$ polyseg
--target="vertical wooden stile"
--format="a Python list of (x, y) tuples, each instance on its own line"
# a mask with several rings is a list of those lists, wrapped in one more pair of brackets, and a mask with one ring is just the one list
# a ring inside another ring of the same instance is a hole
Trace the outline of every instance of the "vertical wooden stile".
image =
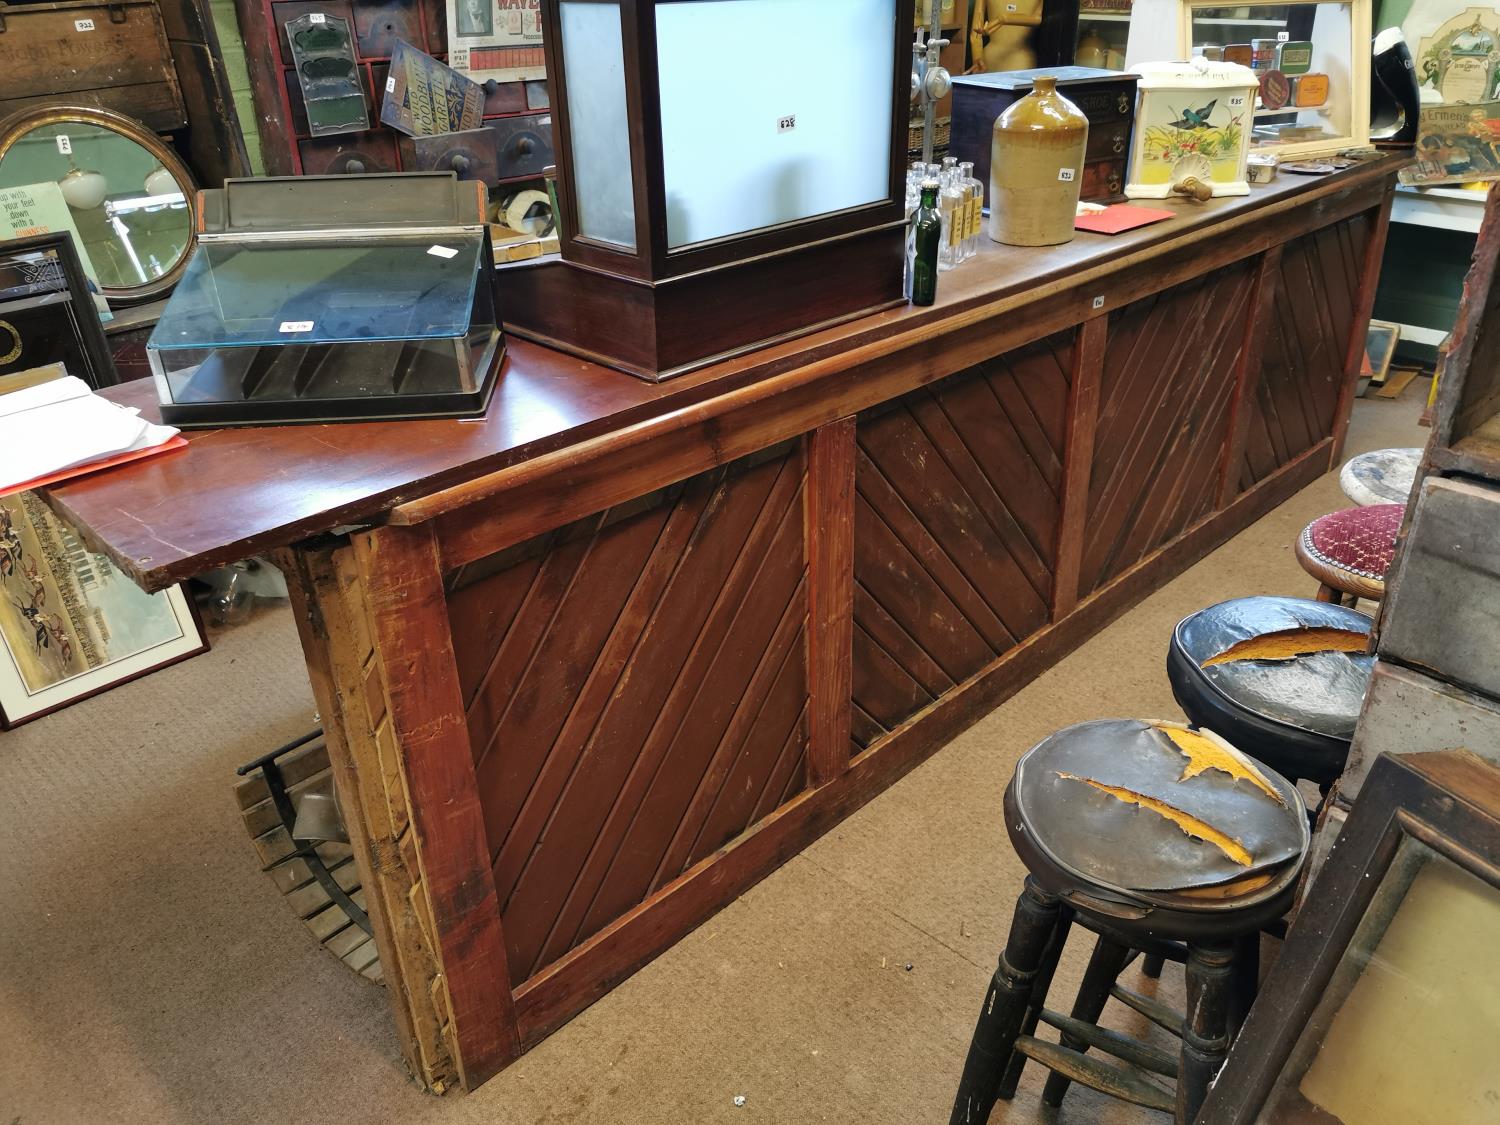
[(1089, 502), (1089, 493), (1109, 316), (1103, 313), (1084, 322), (1079, 328), (1069, 388), (1061, 516), (1059, 523), (1056, 575), (1053, 594), (1052, 621), (1059, 621), (1074, 609), (1079, 599), (1080, 572)]
[(354, 546), (368, 604), (375, 659), (382, 668), (392, 726), (399, 744), (428, 906), (441, 960), (445, 990), (450, 1004), (463, 1084), (472, 1090), (519, 1054), (519, 1041), (498, 903), (454, 653), (436, 541), (430, 523), (409, 528), (383, 528), (355, 537)]
[(1215, 507), (1222, 508), (1235, 497), (1240, 480), (1240, 465), (1255, 409), (1255, 389), (1261, 372), (1264, 344), (1272, 320), (1283, 247), (1279, 244), (1269, 248), (1262, 257), (1253, 285), (1230, 410), (1229, 434), (1221, 466), (1220, 482)]
[(809, 787), (818, 788), (847, 770), (851, 751), (854, 578), (854, 517), (856, 421), (848, 416), (813, 431), (806, 439), (807, 482), (804, 501), (804, 538), (808, 575)]

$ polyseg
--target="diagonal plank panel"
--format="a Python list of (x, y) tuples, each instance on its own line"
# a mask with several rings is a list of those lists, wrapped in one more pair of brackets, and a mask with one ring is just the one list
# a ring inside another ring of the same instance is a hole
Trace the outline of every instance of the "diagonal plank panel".
[(801, 503), (805, 471), (800, 446), (783, 445), (539, 537), (447, 575), (446, 594), (512, 979), (525, 980), (618, 918), (804, 788), (807, 738), (806, 595)]
[(1253, 262), (1247, 260), (1195, 281), (1127, 305), (1110, 315), (1101, 377), (1099, 418), (1089, 487), (1088, 522), (1080, 571), (1080, 593), (1086, 595), (1108, 582), (1209, 514), (1216, 498), (1218, 458), (1222, 451), (1254, 274)]
[(1343, 378), (1346, 348), (1354, 325), (1356, 284), (1372, 225), (1368, 216), (1360, 215), (1287, 243), (1283, 248), (1270, 324), (1264, 342), (1262, 369), (1255, 386), (1240, 475), (1240, 489), (1251, 487), (1333, 432)]
[(855, 532), (854, 748), (867, 747), (1047, 624), (1055, 567), (1072, 338), (1071, 331), (989, 360), (858, 417), (857, 434)]

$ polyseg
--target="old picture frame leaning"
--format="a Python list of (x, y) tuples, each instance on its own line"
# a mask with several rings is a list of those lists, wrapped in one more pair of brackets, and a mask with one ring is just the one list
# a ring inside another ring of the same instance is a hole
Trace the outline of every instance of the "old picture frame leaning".
[(1337, 1120), (1347, 1122), (1488, 1120), (1496, 1087), (1492, 1054), (1500, 971), (1492, 936), (1500, 920), (1500, 768), (1464, 750), (1378, 758), (1333, 853), (1312, 887), (1199, 1118), (1220, 1125)]
[(56, 516), (34, 492), (26, 492), (0, 498), (0, 731), (13, 728), (207, 650), (201, 625), (183, 585), (151, 596), (143, 592), (101, 556), (88, 551), (72, 528)]
[(61, 361), (69, 374), (80, 378), (96, 390), (119, 382), (84, 270), (69, 231), (56, 231), (0, 241), (0, 376)]

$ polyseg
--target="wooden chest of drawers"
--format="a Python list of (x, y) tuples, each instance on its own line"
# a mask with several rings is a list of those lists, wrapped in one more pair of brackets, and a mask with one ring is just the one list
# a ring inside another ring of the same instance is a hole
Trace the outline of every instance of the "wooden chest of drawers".
[(187, 117), (162, 17), (153, 0), (116, 0), (108, 4), (91, 0), (62, 0), (50, 3), (0, 4), (0, 117), (43, 104), (62, 104), (109, 109), (137, 118), (156, 131), (170, 131), (186, 125)]
[(1088, 117), (1090, 123), (1081, 198), (1093, 202), (1122, 202), (1135, 110), (1137, 76), (1092, 68), (1067, 66), (1018, 71), (974, 74), (954, 78), (953, 108), (950, 153), (961, 161), (973, 161), (977, 178), (986, 186), (986, 207), (988, 203), (992, 133), (995, 120), (1013, 103), (1031, 92), (1036, 75), (1055, 75), (1059, 91)]

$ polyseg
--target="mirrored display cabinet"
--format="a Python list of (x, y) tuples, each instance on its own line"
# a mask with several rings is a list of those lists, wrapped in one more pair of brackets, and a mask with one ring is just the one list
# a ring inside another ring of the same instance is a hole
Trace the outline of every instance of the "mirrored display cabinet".
[[(557, 142), (562, 257), (503, 269), (507, 329), (655, 381), (761, 345), (902, 302), (905, 150), (908, 124), (913, 0), (646, 0), (542, 0)], [(815, 53), (798, 46), (811, 38), (820, 45)]]

